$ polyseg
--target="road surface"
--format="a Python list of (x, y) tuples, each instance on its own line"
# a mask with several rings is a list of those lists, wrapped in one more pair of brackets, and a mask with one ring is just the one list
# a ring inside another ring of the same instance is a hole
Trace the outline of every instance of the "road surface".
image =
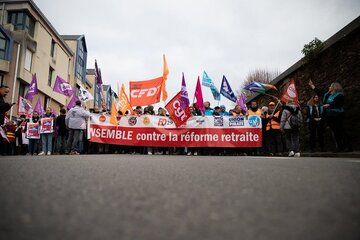
[(115, 155), (78, 155), (74, 156), (24, 156), (0, 157), (0, 239), (137, 239), (217, 239), (302, 239), (342, 239), (360, 239), (360, 159), (239, 157)]

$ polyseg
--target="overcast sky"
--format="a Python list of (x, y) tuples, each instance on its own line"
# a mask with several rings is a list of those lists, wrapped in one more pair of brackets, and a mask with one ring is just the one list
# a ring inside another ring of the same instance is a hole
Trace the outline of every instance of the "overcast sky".
[[(85, 34), (88, 51), (87, 68), (94, 68), (94, 60), (97, 59), (105, 84), (111, 84), (116, 90), (116, 83), (124, 83), (127, 89), (129, 80), (144, 80), (162, 76), (162, 54), (165, 52), (170, 72), (167, 83), (169, 99), (180, 90), (182, 72), (184, 71), (190, 99), (193, 98), (197, 78), (205, 69), (219, 89), (223, 74), (227, 77), (233, 90), (239, 89), (249, 71), (259, 68), (284, 71), (302, 57), (301, 51), (304, 45), (316, 37), (324, 41), (360, 15), (360, 0), (304, 0), (300, 1), (278, 0), (247, 1), (237, 0), (177, 0), (102, 0), (60, 0), (56, 1), (42, 0), (33, 0), (60, 34)], [(209, 88), (203, 87), (204, 98), (211, 101), (213, 107), (216, 103), (213, 99)], [(223, 95), (220, 104), (233, 105)]]

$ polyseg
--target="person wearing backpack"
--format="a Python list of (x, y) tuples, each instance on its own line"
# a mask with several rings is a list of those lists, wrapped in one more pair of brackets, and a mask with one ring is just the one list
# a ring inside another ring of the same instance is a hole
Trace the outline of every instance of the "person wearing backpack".
[(286, 145), (287, 150), (288, 148), (289, 153), (288, 157), (300, 157), (300, 128), (303, 120), (301, 112), (299, 106), (295, 105), (293, 101), (289, 99), (289, 102), (283, 107), (284, 109), (281, 116), (280, 124), (280, 128), (283, 133), (285, 135)]

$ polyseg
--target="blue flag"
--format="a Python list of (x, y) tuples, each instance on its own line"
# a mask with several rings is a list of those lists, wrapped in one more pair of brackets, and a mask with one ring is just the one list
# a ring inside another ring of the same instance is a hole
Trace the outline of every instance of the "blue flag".
[(205, 71), (203, 72), (202, 85), (210, 88), (213, 96), (215, 100), (220, 101), (220, 93), (219, 91), (214, 84), (212, 80)]
[(223, 96), (227, 98), (231, 101), (236, 102), (237, 100), (237, 99), (228, 82), (225, 76), (223, 74), (223, 76), (220, 92)]

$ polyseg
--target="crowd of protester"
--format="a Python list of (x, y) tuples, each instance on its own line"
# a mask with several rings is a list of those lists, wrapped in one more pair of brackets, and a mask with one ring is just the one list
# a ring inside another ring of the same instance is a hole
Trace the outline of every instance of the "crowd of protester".
[[(97, 154), (108, 153), (131, 154), (173, 154), (202, 155), (259, 155), (300, 157), (300, 128), (307, 125), (309, 132), (310, 151), (325, 151), (324, 144), (324, 138), (325, 126), (329, 126), (334, 138), (336, 152), (343, 151), (353, 151), (343, 128), (344, 108), (344, 94), (340, 83), (332, 83), (328, 91), (322, 92), (309, 80), (309, 86), (313, 91), (313, 95), (303, 110), (291, 100), (283, 106), (280, 102), (272, 101), (261, 108), (256, 101), (252, 101), (246, 110), (237, 105), (228, 111), (224, 105), (211, 107), (209, 102), (204, 102), (205, 109), (204, 113), (193, 104), (190, 109), (193, 116), (240, 116), (246, 118), (252, 115), (258, 115), (262, 121), (262, 130), (263, 142), (261, 148), (191, 148), (124, 146), (88, 142), (86, 134), (87, 121), (91, 118), (91, 113), (82, 107), (82, 103), (77, 101), (76, 106), (68, 111), (64, 108), (60, 109), (60, 115), (55, 116), (51, 108), (47, 108), (45, 113), (42, 117), (35, 110), (29, 118), (24, 115), (20, 115), (17, 122), (13, 121), (4, 121), (6, 112), (15, 104), (5, 103), (4, 98), (9, 91), (7, 86), (0, 86), (0, 123), (9, 141), (1, 140), (1, 155), (36, 155), (69, 154)], [(40, 119), (44, 117), (53, 119), (53, 132), (40, 134), (40, 139), (27, 139), (26, 132), (28, 123), (40, 123)], [(117, 115), (135, 114), (139, 116), (144, 115), (152, 115), (167, 116), (166, 110), (160, 107), (156, 112), (152, 105), (145, 107), (137, 106), (132, 113), (119, 111)], [(96, 107), (90, 112), (97, 113), (110, 114), (105, 107), (101, 109)]]

